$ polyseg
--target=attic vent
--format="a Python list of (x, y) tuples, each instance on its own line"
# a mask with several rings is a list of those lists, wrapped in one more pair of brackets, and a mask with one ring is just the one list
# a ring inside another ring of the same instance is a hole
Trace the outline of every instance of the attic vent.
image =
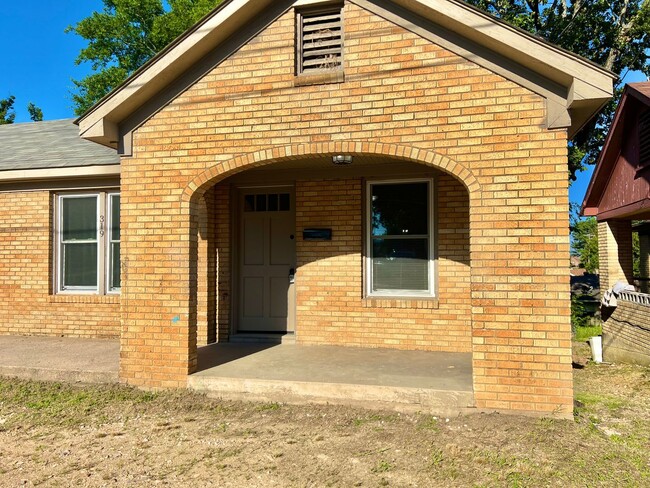
[(342, 16), (341, 7), (332, 10), (300, 13), (298, 20), (299, 31), (298, 44), (299, 73), (308, 74), (326, 71), (340, 70), (342, 66), (343, 39), (342, 34)]
[(647, 110), (639, 116), (639, 123), (638, 127), (639, 133), (639, 168), (644, 168), (650, 166), (650, 110)]

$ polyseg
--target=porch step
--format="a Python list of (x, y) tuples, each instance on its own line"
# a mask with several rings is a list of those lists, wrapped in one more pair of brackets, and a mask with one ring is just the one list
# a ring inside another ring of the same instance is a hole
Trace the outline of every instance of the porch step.
[(257, 333), (238, 333), (230, 336), (229, 341), (230, 343), (261, 344), (295, 344), (295, 336), (293, 333), (279, 334)]
[(310, 382), (301, 381), (222, 377), (191, 375), (188, 379), (188, 388), (204, 393), (211, 397), (229, 400), (236, 400), (298, 404), (310, 403), (348, 405), (371, 409), (390, 410), (407, 413), (423, 412), (447, 416), (473, 412), (474, 398), (473, 393), (468, 391), (437, 390), (424, 388), (338, 383)]

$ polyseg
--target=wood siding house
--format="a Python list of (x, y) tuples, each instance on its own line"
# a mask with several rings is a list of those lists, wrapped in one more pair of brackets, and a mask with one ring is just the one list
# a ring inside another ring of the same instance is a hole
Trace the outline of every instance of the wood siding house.
[[(650, 365), (650, 223), (650, 127), (650, 82), (641, 82), (626, 85), (583, 203), (582, 211), (585, 216), (595, 216), (598, 221), (600, 277), (602, 291), (612, 288), (618, 281), (637, 284), (637, 292), (627, 292), (618, 297), (616, 309), (604, 311), (603, 335), (604, 359), (610, 361), (628, 361)], [(633, 232), (638, 233), (640, 248), (639, 276), (633, 276)]]

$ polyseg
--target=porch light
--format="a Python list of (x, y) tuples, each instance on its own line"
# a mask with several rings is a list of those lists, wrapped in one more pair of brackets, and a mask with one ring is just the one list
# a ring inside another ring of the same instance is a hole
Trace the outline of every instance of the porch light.
[(336, 155), (331, 158), (334, 165), (346, 165), (351, 164), (353, 160), (353, 156), (351, 155)]

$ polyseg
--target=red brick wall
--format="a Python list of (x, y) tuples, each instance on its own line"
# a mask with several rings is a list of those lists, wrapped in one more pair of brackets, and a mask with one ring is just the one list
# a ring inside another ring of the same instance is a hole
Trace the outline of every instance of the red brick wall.
[(0, 318), (0, 334), (63, 336), (97, 338), (114, 338), (119, 336), (120, 327), (119, 306), (119, 297), (113, 296), (69, 295), (53, 295), (52, 276), (53, 261), (52, 212), (52, 198), (49, 191), (0, 193)]
[[(457, 307), (471, 312), (475, 399), (478, 407), (572, 413), (572, 386), (567, 257), (569, 251), (566, 131), (545, 129), (545, 100), (525, 89), (348, 2), (345, 7), (345, 82), (296, 87), (294, 72), (294, 13), (290, 11), (155, 115), (134, 133), (134, 157), (122, 159), (123, 252), (129, 267), (129, 282), (123, 289), (122, 377), (133, 383), (154, 386), (181, 386), (194, 366), (193, 333), (195, 326), (197, 264), (191, 250), (199, 246), (197, 201), (205, 190), (237, 171), (289, 158), (342, 152), (375, 154), (424, 163), (453, 175), (468, 187), (470, 208), (471, 300), (454, 297)], [(451, 305), (441, 303), (426, 320), (417, 309), (413, 331), (433, 325)], [(385, 320), (396, 306), (385, 303), (365, 307), (363, 312)], [(354, 340), (376, 345), (390, 343), (358, 328)], [(441, 281), (461, 273), (459, 283), (465, 283), (463, 271), (441, 268)], [(446, 236), (452, 242), (466, 231), (456, 228)], [(464, 342), (454, 337), (448, 344)]]

